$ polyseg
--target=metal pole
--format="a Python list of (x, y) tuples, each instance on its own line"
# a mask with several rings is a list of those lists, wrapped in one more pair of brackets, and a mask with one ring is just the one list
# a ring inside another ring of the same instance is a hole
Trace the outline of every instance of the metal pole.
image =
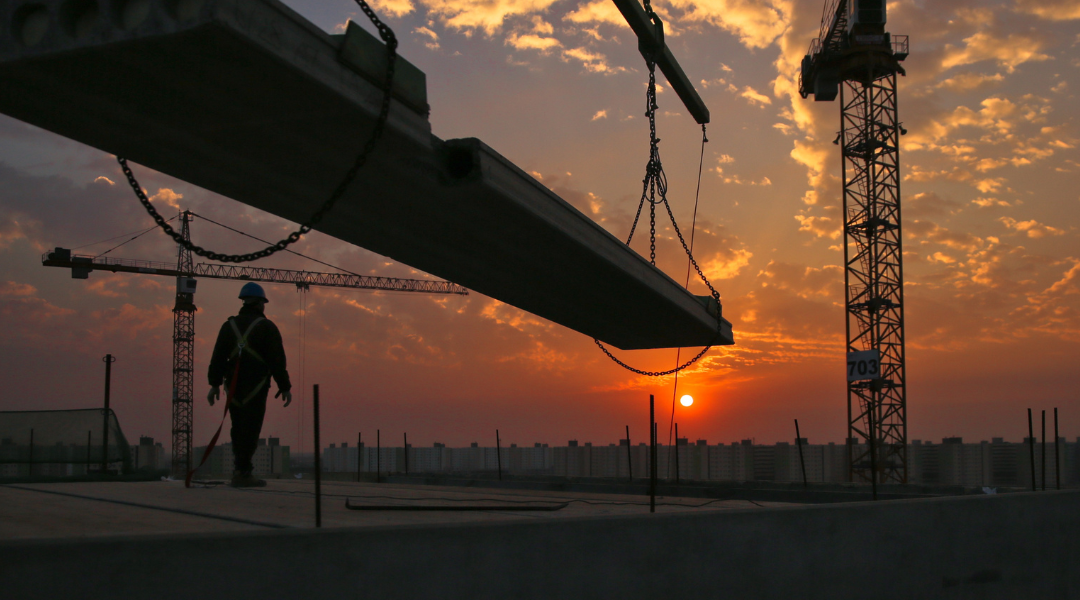
[(804, 488), (808, 487), (804, 457), (802, 446), (802, 439), (800, 434), (798, 420), (795, 418), (795, 424), (797, 437), (796, 440), (798, 448)]
[(649, 456), (650, 470), (650, 513), (655, 513), (655, 498), (657, 474), (656, 473), (656, 434), (654, 404), (654, 396), (650, 394), (650, 452)]
[(381, 483), (381, 431), (377, 429), (377, 444), (376, 465), (377, 483)]
[(313, 385), (313, 420), (315, 455), (315, 519), (317, 528), (321, 528), (321, 467), (320, 444), (319, 401), (319, 384)]
[(408, 450), (407, 437), (407, 433), (404, 433), (404, 446), (403, 450), (404, 458), (404, 470), (406, 476), (409, 472), (408, 463)]
[(1028, 437), (1029, 445), (1029, 449), (1031, 473), (1031, 481), (1032, 491), (1037, 491), (1036, 484), (1035, 455), (1033, 427), (1031, 410), (1029, 407), (1028, 412), (1029, 438)]
[(32, 427), (30, 430), (29, 447), (28, 470), (28, 477), (33, 477), (33, 462), (34, 440), (34, 430)]
[(868, 413), (869, 434), (868, 438), (871, 467), (872, 500), (877, 501), (877, 480), (876, 457), (875, 436), (876, 438), (875, 415), (872, 405)]
[(633, 479), (632, 474), (632, 457), (631, 444), (628, 425), (626, 425), (627, 454), (628, 458), (628, 478), (631, 483)]
[(675, 459), (675, 479), (677, 486), (680, 482), (680, 472), (679, 449), (679, 442), (678, 427), (677, 423), (674, 424), (675, 434), (675, 441), (676, 443), (674, 449)]
[(103, 475), (107, 473), (108, 457), (108, 442), (109, 422), (111, 383), (111, 364), (117, 360), (111, 354), (107, 354), (102, 360), (106, 363), (104, 400), (103, 423), (103, 452), (101, 466), (101, 471)]
[(499, 482), (502, 480), (501, 473), (501, 443), (498, 429), (496, 429), (497, 455), (498, 477)]
[(362, 433), (358, 431), (357, 451), (358, 455), (357, 468), (357, 482), (360, 482), (361, 476), (361, 472), (362, 448)]
[(660, 487), (660, 423), (652, 423), (652, 440), (655, 444), (652, 448), (652, 472), (657, 475), (652, 479), (655, 484), (651, 487), (655, 490)]
[(1045, 438), (1046, 434), (1046, 410), (1041, 410), (1042, 426), (1041, 458), (1041, 478), (1042, 482), (1041, 487), (1042, 491), (1046, 491), (1046, 442)]
[(1061, 490), (1060, 481), (1060, 461), (1059, 442), (1058, 419), (1058, 410), (1056, 406), (1054, 409), (1054, 441), (1055, 463), (1055, 473), (1056, 489)]

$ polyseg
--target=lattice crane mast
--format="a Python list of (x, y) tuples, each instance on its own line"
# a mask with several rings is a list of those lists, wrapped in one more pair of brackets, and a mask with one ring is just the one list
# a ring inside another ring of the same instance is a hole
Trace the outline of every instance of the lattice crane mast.
[[(305, 291), (313, 286), (403, 292), (467, 295), (468, 289), (447, 281), (367, 276), (349, 273), (330, 273), (208, 263), (193, 263), (191, 252), (179, 245), (177, 263), (172, 263), (72, 254), (70, 250), (59, 247), (41, 257), (43, 266), (70, 268), (74, 279), (87, 279), (91, 271), (109, 271), (175, 277), (177, 282), (174, 309), (173, 350), (172, 438), (173, 448), (172, 471), (173, 477), (184, 478), (192, 466), (192, 440), (194, 373), (194, 296), (198, 278), (292, 284)], [(187, 211), (181, 214), (181, 232), (185, 239), (190, 240), (190, 224), (193, 214)]]
[[(899, 136), (906, 132), (898, 118), (896, 75), (906, 75), (899, 63), (908, 56), (908, 36), (891, 35), (886, 29), (886, 0), (827, 0), (819, 33), (802, 62), (799, 92), (804, 99), (813, 94), (815, 101), (832, 101), (840, 94), (841, 128), (834, 143), (840, 146), (842, 155), (846, 326), (846, 348), (848, 355), (848, 449), (851, 480), (906, 483), (908, 478), (905, 350), (900, 187)], [(866, 446), (856, 445), (858, 437), (867, 440)]]

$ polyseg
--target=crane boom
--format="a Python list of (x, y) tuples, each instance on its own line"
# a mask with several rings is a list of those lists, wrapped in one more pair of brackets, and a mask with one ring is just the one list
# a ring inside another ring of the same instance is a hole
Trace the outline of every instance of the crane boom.
[(446, 281), (367, 276), (344, 273), (332, 273), (207, 263), (196, 263), (190, 272), (183, 272), (173, 263), (132, 259), (75, 255), (62, 247), (42, 255), (42, 266), (71, 268), (73, 278), (84, 278), (91, 271), (122, 272), (177, 277), (195, 277), (312, 286), (378, 290), (384, 291), (468, 295), (468, 290), (462, 286)]

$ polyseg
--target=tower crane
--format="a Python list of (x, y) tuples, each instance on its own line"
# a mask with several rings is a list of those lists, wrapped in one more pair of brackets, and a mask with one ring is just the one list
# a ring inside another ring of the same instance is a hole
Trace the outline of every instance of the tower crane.
[[(908, 56), (909, 36), (893, 35), (886, 31), (886, 0), (827, 0), (819, 31), (801, 64), (800, 93), (804, 99), (813, 94), (815, 101), (831, 101), (840, 96), (841, 128), (834, 143), (840, 146), (842, 157), (846, 328), (849, 480), (906, 483), (908, 478), (906, 388), (900, 184), (899, 136), (907, 133), (898, 118), (896, 76), (906, 74), (900, 63)], [(868, 441), (865, 449), (856, 445), (858, 436)]]
[[(193, 394), (194, 382), (194, 317), (196, 309), (194, 298), (198, 278), (292, 284), (305, 291), (313, 286), (404, 292), (467, 295), (468, 289), (446, 281), (367, 276), (349, 273), (328, 273), (209, 263), (193, 263), (191, 252), (179, 244), (177, 263), (172, 263), (72, 254), (70, 250), (58, 247), (42, 256), (42, 266), (70, 268), (74, 279), (87, 279), (91, 271), (108, 271), (176, 277), (173, 334), (172, 441), (173, 453), (171, 470), (174, 477), (183, 478), (192, 467)], [(190, 225), (193, 213), (186, 211), (180, 214), (183, 239), (190, 240)]]

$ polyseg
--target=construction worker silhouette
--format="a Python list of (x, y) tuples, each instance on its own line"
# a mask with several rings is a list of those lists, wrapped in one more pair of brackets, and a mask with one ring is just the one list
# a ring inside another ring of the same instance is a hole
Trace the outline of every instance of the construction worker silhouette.
[(263, 487), (266, 482), (253, 476), (252, 458), (256, 450), (265, 412), (271, 377), (277, 382), (278, 391), (274, 398), (282, 397), (286, 408), (291, 402), (291, 388), (281, 334), (275, 324), (264, 316), (264, 308), (268, 300), (262, 287), (255, 283), (246, 283), (238, 296), (244, 301), (238, 315), (229, 318), (220, 329), (213, 352), (208, 374), (211, 389), (207, 397), (211, 407), (219, 398), (222, 384), (226, 384), (228, 409), (231, 419), (231, 434), (235, 469), (231, 484), (236, 487)]

